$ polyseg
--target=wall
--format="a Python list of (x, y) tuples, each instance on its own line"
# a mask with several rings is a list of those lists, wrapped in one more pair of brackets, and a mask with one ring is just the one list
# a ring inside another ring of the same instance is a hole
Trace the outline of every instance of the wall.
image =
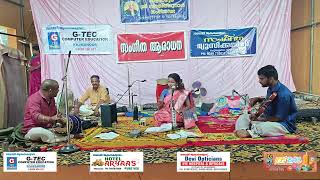
[[(1, 34), (1, 38), (6, 38), (4, 39), (8, 38), (8, 40), (7, 44), (5, 43), (3, 44), (9, 47), (17, 49), (17, 38), (14, 36), (9, 36)], [(4, 31), (9, 34), (16, 35), (16, 29), (7, 27), (5, 26), (1, 26), (0, 24), (0, 29), (6, 30)]]
[[(314, 26), (313, 36), (314, 35), (313, 55), (310, 56), (311, 36), (311, 31), (312, 27), (307, 25), (311, 23), (311, 5), (312, 0), (293, 0), (292, 3), (291, 41), (292, 73), (295, 85), (296, 85), (297, 91), (306, 92), (320, 95), (320, 70), (319, 72), (320, 63), (320, 0), (314, 0), (314, 21), (319, 23)], [(25, 35), (23, 34), (20, 21), (20, 6), (9, 2), (6, 0), (0, 0), (0, 25), (10, 27), (16, 29), (17, 35), (26, 36), (28, 40), (34, 43), (37, 43), (36, 33), (34, 28), (29, 0), (24, 0), (24, 27)], [(24, 52), (24, 47), (18, 42), (18, 49)], [(312, 69), (310, 69), (310, 58), (313, 57), (313, 62)], [(310, 70), (312, 70), (312, 77), (310, 82)], [(25, 52), (29, 55), (28, 48)], [(311, 84), (311, 90), (309, 88)]]
[(297, 91), (315, 94), (320, 96), (320, 75), (319, 71), (320, 63), (320, 0), (314, 0), (313, 10), (314, 12), (314, 24), (312, 27), (312, 0), (292, 0), (291, 33), (291, 47), (292, 69), (293, 79), (296, 86)]
[[(138, 96), (135, 100), (138, 104), (156, 102), (155, 92), (157, 79), (167, 77), (169, 73), (176, 72), (181, 76), (186, 89), (191, 90), (191, 84), (197, 80), (201, 82), (203, 87), (207, 88), (208, 94), (203, 98), (203, 102), (212, 102), (217, 97), (223, 95), (231, 95), (232, 89), (236, 89), (240, 93), (255, 96), (264, 95), (266, 90), (258, 83), (256, 72), (259, 68), (268, 64), (274, 64), (279, 71), (279, 79), (291, 90), (295, 91), (291, 73), (290, 42), (291, 0), (282, 1), (274, 0), (251, 1), (243, 0), (230, 0), (226, 1), (214, 0), (190, 1), (190, 20), (186, 22), (179, 22), (135, 25), (131, 24), (123, 24), (120, 20), (119, 1), (110, 0), (100, 1), (88, 1), (71, 0), (64, 2), (57, 0), (36, 0), (30, 0), (32, 10), (35, 16), (34, 21), (38, 37), (41, 38), (43, 33), (40, 29), (49, 24), (111, 24), (113, 35), (127, 33), (138, 33), (171, 32), (184, 30), (188, 32), (192, 29), (217, 29), (247, 27), (253, 26), (258, 28), (257, 49), (257, 55), (250, 57), (237, 57), (229, 58), (225, 57), (193, 58), (187, 57), (187, 61), (175, 61), (121, 64), (117, 64), (117, 53), (110, 55), (86, 55), (72, 54), (68, 73), (69, 87), (78, 98), (91, 85), (89, 79), (92, 74), (99, 74), (102, 84), (109, 87), (111, 98), (115, 101), (120, 98), (116, 95), (124, 93), (132, 81), (145, 79), (148, 81), (140, 85), (138, 83), (130, 90)], [(48, 78), (57, 79), (62, 84), (60, 80), (63, 75), (63, 63), (66, 55), (42, 54), (42, 79)], [(127, 95), (118, 103), (127, 104)], [(190, 43), (187, 39), (187, 50)], [(118, 42), (114, 38), (114, 46)]]
[[(37, 40), (33, 22), (32, 14), (29, 0), (22, 0), (22, 5), (17, 4), (13, 3), (9, 0), (0, 0), (0, 25), (15, 29), (17, 35), (27, 37), (27, 40), (33, 43), (37, 43)], [(24, 28), (22, 28), (20, 18), (20, 7), (24, 8), (23, 9), (23, 14)], [(20, 43), (16, 42), (18, 46), (18, 49), (24, 52), (24, 46)], [(29, 55), (29, 50), (30, 49), (26, 48), (27, 56)], [(13, 2), (19, 2), (17, 0)], [(13, 43), (15, 42), (11, 42), (9, 43)]]

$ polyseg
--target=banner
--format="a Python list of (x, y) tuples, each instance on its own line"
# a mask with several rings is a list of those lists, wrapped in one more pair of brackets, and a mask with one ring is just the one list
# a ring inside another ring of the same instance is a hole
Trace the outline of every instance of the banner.
[(4, 152), (3, 155), (3, 171), (6, 172), (56, 172), (57, 170), (57, 153), (55, 152)]
[(111, 26), (109, 25), (50, 25), (42, 29), (43, 31), (42, 36), (44, 44), (44, 54), (68, 54), (70, 50), (72, 54), (112, 54), (112, 45), (113, 41), (112, 37)]
[(186, 59), (185, 48), (185, 32), (169, 32), (165, 33), (161, 33), (139, 34), (117, 34), (118, 58), (118, 63), (129, 62), (142, 62), (172, 60), (182, 60)]
[(122, 23), (142, 23), (163, 22), (176, 21), (174, 22), (181, 21), (189, 21), (189, 0), (120, 0), (120, 4), (121, 20)]
[(247, 56), (251, 56), (256, 54), (256, 42), (257, 30), (254, 26), (250, 28), (236, 29), (207, 30), (191, 30), (190, 41), (190, 53), (191, 58), (194, 57), (210, 57), (214, 56), (219, 57), (226, 57)]
[(90, 172), (143, 172), (144, 165), (143, 156), (143, 152), (90, 152)]
[(177, 152), (177, 172), (230, 172), (230, 152)]
[(310, 152), (263, 152), (263, 154), (264, 168), (265, 168), (270, 171), (274, 171), (283, 172), (287, 171), (298, 172), (317, 172), (317, 152), (312, 151)]

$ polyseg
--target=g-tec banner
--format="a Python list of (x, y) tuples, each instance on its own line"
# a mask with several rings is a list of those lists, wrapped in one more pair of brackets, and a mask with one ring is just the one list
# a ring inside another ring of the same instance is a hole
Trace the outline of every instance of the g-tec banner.
[(160, 33), (138, 34), (117, 34), (118, 58), (118, 63), (125, 62), (138, 62), (145, 61), (143, 62), (156, 61), (182, 60), (186, 59), (185, 42), (185, 32), (168, 32), (164, 33)]
[(120, 4), (121, 20), (122, 23), (150, 23), (163, 22), (176, 21), (174, 22), (181, 21), (189, 21), (189, 0), (120, 0)]
[(43, 28), (42, 35), (43, 40), (44, 44), (44, 54), (68, 54), (69, 51), (72, 51), (72, 54), (112, 54), (113, 50), (112, 45), (113, 41), (112, 38), (111, 25), (50, 25)]
[(222, 56), (226, 57), (247, 56), (251, 56), (256, 54), (256, 48), (257, 30), (254, 26), (249, 28), (235, 29), (206, 30), (191, 30), (190, 41), (190, 49), (191, 57), (210, 57), (215, 56), (222, 57)]

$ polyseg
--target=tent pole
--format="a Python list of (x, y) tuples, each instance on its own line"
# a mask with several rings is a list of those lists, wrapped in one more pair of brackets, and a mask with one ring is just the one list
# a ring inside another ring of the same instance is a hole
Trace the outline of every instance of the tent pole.
[(309, 93), (312, 94), (313, 90), (312, 91), (313, 77), (313, 64), (314, 58), (313, 60), (314, 52), (313, 53), (314, 45), (314, 26), (315, 28), (314, 19), (314, 0), (312, 0), (311, 3), (311, 21), (312, 27), (311, 25), (310, 40), (310, 61), (309, 78)]

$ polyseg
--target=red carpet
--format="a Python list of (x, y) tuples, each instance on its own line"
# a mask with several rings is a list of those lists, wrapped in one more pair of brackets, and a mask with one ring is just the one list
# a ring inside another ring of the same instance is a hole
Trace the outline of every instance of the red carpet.
[[(228, 118), (217, 118), (209, 116), (200, 116), (198, 118), (197, 125), (199, 129), (202, 133), (210, 133), (218, 135), (211, 135), (211, 137), (206, 139), (199, 139), (196, 141), (188, 142), (189, 145), (198, 146), (208, 146), (213, 145), (230, 144), (228, 145), (237, 144), (299, 144), (308, 143), (308, 139), (297, 135), (290, 135), (274, 137), (257, 138), (255, 139), (249, 138), (239, 139), (241, 138), (236, 138), (231, 135), (235, 129), (235, 124), (237, 117), (226, 119)], [(219, 137), (219, 139), (215, 139), (215, 137)]]
[(224, 119), (219, 119), (214, 117), (208, 116), (200, 116), (199, 118), (198, 116), (198, 121), (196, 123), (198, 127), (202, 133), (229, 133), (234, 131), (235, 127), (235, 121), (237, 117), (232, 119), (228, 119), (222, 118)]

